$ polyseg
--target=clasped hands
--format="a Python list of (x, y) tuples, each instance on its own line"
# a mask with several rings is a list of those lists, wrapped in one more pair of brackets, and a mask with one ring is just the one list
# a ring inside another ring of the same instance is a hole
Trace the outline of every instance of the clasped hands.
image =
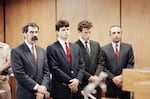
[(49, 98), (50, 97), (50, 93), (48, 92), (46, 87), (42, 85), (39, 85), (37, 88), (36, 99), (43, 99), (45, 96), (45, 98)]
[(89, 83), (91, 83), (95, 82), (98, 78), (95, 74), (94, 76), (90, 76), (88, 80)]
[(119, 88), (123, 87), (122, 86), (122, 75), (117, 75), (119, 76), (115, 76), (112, 80), (115, 85)]
[(70, 89), (72, 93), (76, 93), (78, 90), (79, 80), (75, 78), (73, 79), (72, 79), (68, 82), (70, 82), (68, 85), (68, 86)]

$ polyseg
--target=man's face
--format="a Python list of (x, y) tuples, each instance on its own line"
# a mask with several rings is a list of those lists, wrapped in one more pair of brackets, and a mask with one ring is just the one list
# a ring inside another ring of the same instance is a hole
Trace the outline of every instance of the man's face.
[(38, 39), (38, 37), (39, 31), (37, 27), (28, 26), (30, 27), (28, 27), (28, 32), (26, 33), (24, 33), (25, 40), (30, 44), (33, 44), (31, 45), (35, 44)]
[(60, 39), (65, 40), (67, 40), (70, 33), (69, 28), (70, 27), (63, 27), (58, 30), (60, 31), (57, 31), (57, 35)]
[(80, 36), (82, 39), (86, 41), (90, 39), (90, 36), (91, 30), (86, 28), (83, 28), (82, 31), (79, 31)]
[(112, 27), (110, 33), (111, 38), (114, 43), (119, 43), (117, 42), (121, 41), (121, 36), (122, 36), (121, 32), (121, 28), (119, 27)]

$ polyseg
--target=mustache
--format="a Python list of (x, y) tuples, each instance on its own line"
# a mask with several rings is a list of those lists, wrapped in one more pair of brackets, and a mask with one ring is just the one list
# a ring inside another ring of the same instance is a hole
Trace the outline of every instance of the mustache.
[(38, 39), (38, 37), (36, 36), (34, 36), (30, 39), (33, 41), (39, 40)]

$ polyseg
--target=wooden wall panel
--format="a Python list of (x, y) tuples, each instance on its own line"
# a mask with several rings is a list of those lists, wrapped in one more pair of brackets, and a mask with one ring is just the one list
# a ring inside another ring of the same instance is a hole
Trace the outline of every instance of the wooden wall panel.
[(40, 27), (40, 31), (39, 40), (38, 44), (43, 47), (46, 48), (48, 44), (49, 44), (55, 40), (56, 36), (54, 32), (55, 32), (55, 28), (54, 25), (56, 20), (55, 7), (55, 0), (43, 0), (41, 3), (41, 0), (6, 0), (6, 40), (9, 44), (10, 42), (11, 47), (13, 47), (24, 41), (23, 35), (22, 32), (22, 27), (25, 23), (30, 22), (36, 22)]
[(3, 5), (3, 0), (0, 0), (0, 41), (3, 42), (4, 42), (4, 18)]
[(150, 45), (149, 47), (150, 41), (150, 32), (149, 34), (150, 28), (149, 29), (150, 23), (150, 8), (149, 3), (150, 5), (150, 0), (122, 0), (122, 18), (123, 36), (123, 40), (132, 44), (134, 49), (135, 55), (135, 67), (150, 67), (150, 60), (149, 62), (150, 55), (149, 50), (150, 52)]
[(110, 42), (109, 31), (110, 27), (115, 24), (120, 25), (120, 0), (57, 0), (57, 20), (61, 19), (65, 19), (69, 21), (71, 26), (70, 25), (71, 31), (70, 40), (72, 41), (76, 41), (78, 38), (77, 25), (79, 21), (86, 19), (92, 22), (94, 26), (92, 30), (93, 30), (91, 34), (91, 39), (95, 40), (100, 42), (101, 45), (105, 45), (106, 43)]
[[(91, 39), (95, 40), (100, 42), (101, 46), (106, 44), (111, 41), (109, 35), (109, 30), (111, 26), (116, 24), (119, 25), (121, 24), (123, 31), (123, 41), (130, 43), (133, 45), (135, 56), (136, 67), (150, 67), (149, 56), (150, 58), (150, 53), (146, 53), (150, 50), (149, 44), (150, 40), (150, 32), (149, 34), (150, 28), (149, 29), (150, 22), (150, 5), (149, 7), (150, 1), (148, 0), (42, 0), (44, 1), (38, 0), (5, 0), (6, 4), (5, 11), (6, 14), (5, 19), (5, 24), (6, 30), (5, 37), (6, 42), (10, 44), (12, 48), (17, 45), (23, 41), (23, 37), (21, 27), (22, 29), (23, 24), (29, 21), (33, 21), (40, 25), (40, 35), (39, 44), (45, 48), (48, 44), (53, 42), (56, 40), (55, 27), (56, 20), (65, 19), (69, 21), (71, 26), (71, 33), (70, 40), (74, 42), (78, 39), (77, 26), (78, 22), (82, 20), (86, 19), (93, 22), (94, 27), (91, 35)], [(0, 33), (0, 40), (3, 40), (4, 34)], [(0, 18), (3, 18), (3, 13), (0, 13)], [(0, 30), (4, 31), (2, 25), (0, 28)], [(0, 11), (2, 11), (2, 6), (0, 6)], [(3, 21), (0, 21), (0, 24), (2, 24)]]

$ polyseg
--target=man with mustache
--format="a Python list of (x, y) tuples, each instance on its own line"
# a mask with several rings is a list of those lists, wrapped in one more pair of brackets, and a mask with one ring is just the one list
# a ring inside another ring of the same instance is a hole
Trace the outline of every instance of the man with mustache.
[(47, 63), (46, 53), (44, 49), (36, 45), (36, 43), (38, 39), (39, 30), (39, 26), (37, 24), (33, 23), (27, 23), (22, 29), (25, 41), (20, 45), (12, 49), (11, 54), (12, 67), (15, 77), (17, 81), (16, 95), (16, 99), (43, 99), (44, 97), (48, 98), (50, 94), (49, 92), (50, 74)]

